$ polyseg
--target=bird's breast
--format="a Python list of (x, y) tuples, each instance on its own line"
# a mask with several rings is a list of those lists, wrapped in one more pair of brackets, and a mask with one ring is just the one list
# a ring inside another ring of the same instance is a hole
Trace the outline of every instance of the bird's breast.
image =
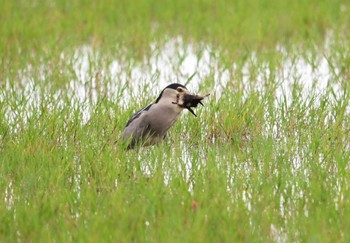
[(148, 115), (149, 124), (152, 131), (161, 136), (165, 135), (166, 133), (172, 125), (176, 122), (180, 115), (182, 109), (178, 109), (178, 108), (174, 106), (167, 107), (157, 106), (153, 107), (155, 108), (152, 107)]

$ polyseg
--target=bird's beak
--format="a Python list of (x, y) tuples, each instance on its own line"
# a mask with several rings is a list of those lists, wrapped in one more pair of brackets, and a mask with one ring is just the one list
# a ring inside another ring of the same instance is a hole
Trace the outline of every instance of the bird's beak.
[(204, 106), (202, 102), (201, 102), (205, 97), (209, 96), (209, 94), (203, 95), (204, 96), (198, 95), (187, 93), (185, 93), (183, 97), (183, 107), (187, 109), (195, 116), (197, 116), (194, 112), (192, 108), (197, 107), (199, 103), (200, 104), (203, 106)]

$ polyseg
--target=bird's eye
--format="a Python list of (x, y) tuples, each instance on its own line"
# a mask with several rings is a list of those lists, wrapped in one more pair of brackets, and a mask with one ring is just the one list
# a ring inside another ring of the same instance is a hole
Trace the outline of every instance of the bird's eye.
[(178, 92), (182, 93), (183, 91), (183, 89), (179, 87), (177, 89)]

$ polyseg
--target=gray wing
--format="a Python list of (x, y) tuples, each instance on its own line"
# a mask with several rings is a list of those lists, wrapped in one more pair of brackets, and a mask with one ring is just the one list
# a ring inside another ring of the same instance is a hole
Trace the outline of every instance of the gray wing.
[(146, 107), (134, 113), (128, 121), (125, 127), (125, 128), (129, 126), (130, 124), (131, 123), (136, 119), (140, 117), (141, 114), (145, 111), (149, 110), (152, 105), (151, 103), (150, 105), (149, 105)]
[(147, 137), (150, 132), (150, 126), (148, 122), (146, 120), (144, 114), (145, 111), (149, 110), (149, 109), (152, 105), (152, 104), (140, 110), (133, 114), (132, 116), (127, 123), (125, 128), (124, 131), (124, 140), (129, 142), (128, 148), (132, 148), (136, 145), (135, 144), (139, 142), (143, 139)]

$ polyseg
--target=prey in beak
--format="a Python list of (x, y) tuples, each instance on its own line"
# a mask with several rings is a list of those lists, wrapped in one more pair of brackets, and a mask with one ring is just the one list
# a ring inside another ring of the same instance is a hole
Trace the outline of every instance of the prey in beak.
[(202, 104), (200, 105), (204, 106), (202, 102), (201, 101), (206, 97), (210, 95), (211, 94), (207, 94), (202, 96), (200, 95), (184, 94), (183, 100), (184, 102), (184, 108), (188, 109), (193, 115), (197, 117), (197, 116), (194, 112), (192, 108), (194, 108), (198, 106), (198, 104)]
[[(209, 93), (205, 95), (197, 95), (186, 92), (187, 93), (182, 94), (181, 98), (180, 97), (178, 94), (177, 98), (177, 102), (172, 102), (184, 108), (185, 108), (190, 111), (193, 115), (197, 117), (197, 116), (192, 108), (194, 108), (198, 106), (198, 104), (202, 104), (200, 105), (204, 106), (202, 102), (201, 101), (206, 97), (210, 95)], [(180, 98), (181, 100), (181, 104), (179, 101)]]

